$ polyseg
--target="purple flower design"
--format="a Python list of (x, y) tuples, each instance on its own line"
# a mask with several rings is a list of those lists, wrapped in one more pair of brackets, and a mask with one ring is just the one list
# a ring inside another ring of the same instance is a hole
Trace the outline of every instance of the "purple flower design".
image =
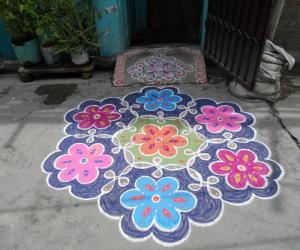
[(138, 80), (142, 82), (150, 82), (159, 83), (174, 82), (184, 77), (187, 73), (192, 72), (194, 69), (192, 65), (186, 64), (176, 58), (171, 56), (167, 56), (166, 54), (162, 53), (158, 53), (153, 56), (147, 57), (142, 61), (135, 64), (135, 65), (128, 68), (128, 72), (133, 78)]

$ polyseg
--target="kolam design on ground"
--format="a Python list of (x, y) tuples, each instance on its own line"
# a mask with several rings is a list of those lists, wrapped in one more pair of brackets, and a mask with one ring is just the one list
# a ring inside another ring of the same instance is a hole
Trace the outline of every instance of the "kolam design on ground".
[(271, 153), (268, 147), (256, 140), (256, 133), (253, 127), (256, 118), (241, 109), (237, 104), (226, 102), (218, 103), (210, 99), (194, 99), (173, 87), (160, 88), (154, 87), (147, 87), (138, 92), (132, 93), (122, 98), (108, 98), (102, 101), (88, 100), (66, 114), (65, 119), (68, 124), (65, 129), (66, 137), (61, 140), (56, 151), (47, 157), (42, 167), (48, 176), (47, 181), (49, 186), (58, 190), (68, 189), (71, 195), (82, 200), (98, 199), (99, 210), (105, 215), (120, 220), (120, 232), (127, 238), (133, 241), (145, 240), (151, 237), (160, 244), (170, 246), (181, 243), (188, 238), (192, 225), (199, 226), (213, 225), (221, 218), (225, 203), (233, 205), (245, 205), (257, 198), (266, 199), (275, 197), (279, 192), (278, 183), (284, 172), (280, 165), (270, 158)]

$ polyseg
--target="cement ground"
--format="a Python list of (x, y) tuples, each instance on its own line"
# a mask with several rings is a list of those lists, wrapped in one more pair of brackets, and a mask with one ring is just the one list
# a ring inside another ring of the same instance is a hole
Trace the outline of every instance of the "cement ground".
[[(162, 247), (150, 239), (142, 243), (132, 243), (123, 238), (118, 229), (118, 222), (109, 220), (98, 211), (96, 200), (87, 202), (78, 200), (70, 196), (66, 190), (56, 191), (46, 186), (45, 175), (39, 166), (48, 154), (56, 149), (56, 144), (64, 135), (63, 130), (65, 126), (63, 118), (65, 113), (87, 99), (100, 99), (110, 96), (122, 97), (132, 91), (139, 90), (141, 86), (122, 88), (111, 87), (112, 72), (100, 72), (87, 82), (76, 78), (68, 79), (37, 80), (31, 83), (21, 83), (15, 75), (0, 75), (0, 216), (0, 250), (60, 250), (103, 249), (107, 250), (162, 249)], [(241, 105), (244, 110), (256, 116), (257, 139), (268, 145), (272, 152), (272, 158), (281, 164), (285, 170), (285, 177), (280, 181), (281, 193), (277, 198), (270, 200), (255, 199), (251, 204), (241, 207), (225, 205), (225, 212), (221, 220), (213, 226), (200, 228), (193, 227), (189, 240), (173, 249), (195, 250), (202, 249), (281, 249), (300, 249), (300, 145), (300, 92), (295, 91), (290, 97), (273, 105), (262, 102), (258, 103), (242, 101), (229, 94), (225, 85), (225, 78), (215, 77), (208, 86), (185, 85), (179, 86), (182, 92), (187, 93), (196, 98), (203, 97), (213, 98), (218, 101), (232, 101)], [(300, 77), (293, 76), (290, 80), (294, 85), (300, 85)]]

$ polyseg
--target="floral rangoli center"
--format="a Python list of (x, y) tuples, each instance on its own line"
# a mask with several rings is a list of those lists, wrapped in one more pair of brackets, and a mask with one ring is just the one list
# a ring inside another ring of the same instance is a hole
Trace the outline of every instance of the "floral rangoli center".
[[(126, 128), (117, 135), (119, 146), (126, 148), (125, 152), (131, 154), (134, 159), (134, 162), (138, 164), (143, 163), (147, 165), (159, 165), (162, 167), (174, 165), (173, 167), (179, 166), (185, 168), (191, 158), (195, 157), (201, 148), (205, 143), (205, 137), (194, 130), (183, 125), (178, 118), (174, 118), (166, 119), (163, 121), (158, 118), (148, 118), (140, 117), (130, 128)], [(185, 152), (189, 149), (189, 153)]]

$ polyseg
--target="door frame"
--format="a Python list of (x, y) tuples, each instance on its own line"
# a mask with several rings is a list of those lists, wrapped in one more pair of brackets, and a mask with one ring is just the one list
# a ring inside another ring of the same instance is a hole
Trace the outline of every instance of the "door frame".
[[(136, 33), (141, 31), (147, 27), (147, 19), (148, 21), (147, 13), (148, 9), (147, 2), (152, 0), (93, 0), (94, 7), (101, 13), (101, 18), (96, 17), (96, 23), (97, 31), (103, 35), (99, 38), (100, 50), (100, 55), (104, 57), (114, 57), (123, 52), (130, 46), (131, 40)], [(207, 17), (209, 0), (202, 0), (202, 6), (200, 10), (201, 19), (199, 20), (200, 24), (200, 42), (199, 47), (204, 48), (206, 28), (205, 25)]]
[(256, 86), (257, 75), (265, 46), (266, 39), (270, 36), (270, 26), (274, 0), (254, 1), (249, 0), (244, 2), (239, 2), (239, 0), (209, 0), (208, 14), (206, 22), (206, 29), (204, 51), (205, 57), (217, 65), (225, 72), (240, 82), (246, 87), (252, 89)]

